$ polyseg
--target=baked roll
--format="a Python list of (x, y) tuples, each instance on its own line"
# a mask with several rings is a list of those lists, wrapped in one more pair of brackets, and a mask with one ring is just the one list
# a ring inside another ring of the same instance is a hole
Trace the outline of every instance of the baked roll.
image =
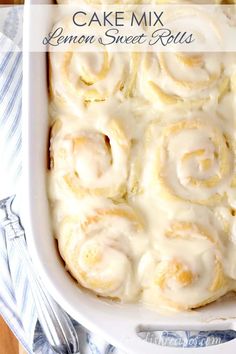
[(64, 131), (63, 126), (69, 126), (69, 121), (56, 120), (53, 125), (51, 136), (51, 167), (50, 182), (52, 193), (59, 199), (63, 192), (78, 198), (86, 196), (100, 196), (117, 198), (121, 198), (126, 192), (126, 181), (128, 173), (128, 162), (130, 146), (130, 142), (119, 120), (115, 119), (111, 119), (102, 123), (98, 121), (91, 128), (89, 123), (82, 128), (75, 130), (74, 127), (78, 125), (76, 121), (71, 121), (71, 125), (70, 129)]
[(59, 226), (57, 235), (60, 253), (65, 261), (67, 269), (80, 284), (100, 295), (128, 301), (137, 297), (139, 290), (139, 285), (136, 281), (135, 276), (134, 263), (137, 258), (145, 247), (146, 241), (142, 235), (143, 227), (141, 220), (131, 208), (125, 205), (116, 206), (105, 202), (98, 206), (90, 208), (89, 212), (80, 212), (80, 214), (68, 215), (63, 218)]
[(132, 96), (134, 88), (138, 67), (139, 55), (136, 53), (114, 53), (100, 50), (96, 52), (50, 52), (50, 88), (52, 99), (58, 103), (61, 107), (68, 108), (76, 112), (80, 106), (92, 102), (102, 102), (106, 100), (110, 97), (116, 96), (121, 100), (126, 98)]
[(202, 306), (217, 299), (232, 288), (232, 283), (224, 273), (223, 262), (223, 251), (221, 242), (215, 230), (206, 226), (201, 224), (201, 221), (197, 222), (180, 220), (176, 220), (169, 223), (162, 231), (158, 230), (158, 242), (154, 248), (143, 255), (140, 261), (139, 268), (139, 278), (144, 290), (143, 295), (143, 301), (156, 306), (159, 305), (180, 310), (186, 310)]
[(157, 194), (161, 196), (165, 199), (174, 200), (181, 200), (199, 204), (212, 206), (218, 204), (229, 197), (234, 189), (235, 171), (235, 152), (234, 145), (229, 132), (223, 128), (223, 122), (210, 115), (208, 116), (198, 112), (195, 117), (183, 118), (175, 121), (162, 127), (160, 123), (154, 122), (149, 126), (147, 147), (147, 154), (151, 154), (152, 158), (150, 164), (149, 175), (145, 183), (147, 184), (151, 183)]
[(143, 58), (141, 65), (141, 74), (139, 78), (139, 88), (145, 98), (155, 104), (160, 108), (176, 105), (184, 107), (189, 107), (198, 108), (213, 101), (215, 103), (219, 101), (229, 88), (229, 77), (224, 74), (224, 70), (223, 59), (220, 54), (214, 53), (196, 53), (164, 52), (162, 53), (146, 53)]

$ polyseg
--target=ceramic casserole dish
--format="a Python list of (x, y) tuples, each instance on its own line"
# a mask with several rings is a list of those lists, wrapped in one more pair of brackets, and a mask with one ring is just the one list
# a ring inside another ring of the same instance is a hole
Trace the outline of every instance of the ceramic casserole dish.
[(120, 304), (102, 300), (78, 287), (76, 283), (65, 269), (58, 253), (57, 246), (52, 234), (50, 220), (49, 206), (46, 187), (46, 178), (48, 154), (48, 139), (49, 135), (48, 114), (47, 53), (43, 52), (37, 53), (28, 51), (31, 33), (31, 27), (30, 6), (38, 2), (32, 0), (28, 0), (25, 5), (24, 28), (24, 39), (23, 68), (24, 79), (23, 88), (23, 145), (24, 149), (23, 158), (23, 182), (24, 222), (29, 250), (37, 270), (49, 292), (60, 305), (75, 319), (90, 330), (95, 332), (114, 345), (119, 347), (127, 353), (169, 354), (204, 353), (215, 354), (224, 352), (231, 353), (235, 352), (236, 346), (236, 339), (226, 343), (202, 348), (177, 348), (160, 346), (144, 341), (138, 336), (136, 332), (152, 330), (219, 330), (236, 329), (236, 296), (228, 296), (205, 307), (192, 312), (161, 315), (138, 304)]

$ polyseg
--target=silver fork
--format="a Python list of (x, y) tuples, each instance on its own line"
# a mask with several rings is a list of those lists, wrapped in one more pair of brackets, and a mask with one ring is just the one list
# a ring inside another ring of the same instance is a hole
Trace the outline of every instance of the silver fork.
[(0, 201), (0, 226), (4, 229), (6, 237), (11, 241), (18, 250), (26, 267), (28, 275), (29, 282), (35, 303), (38, 317), (40, 323), (44, 333), (49, 343), (54, 351), (61, 354), (79, 354), (79, 341), (77, 333), (69, 317), (52, 298), (45, 289), (35, 270), (26, 247), (25, 234), (19, 218), (12, 210), (12, 203), (15, 197), (16, 196), (11, 196)]

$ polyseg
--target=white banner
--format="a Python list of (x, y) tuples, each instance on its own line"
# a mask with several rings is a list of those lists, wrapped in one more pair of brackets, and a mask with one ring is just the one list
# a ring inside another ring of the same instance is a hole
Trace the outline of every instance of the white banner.
[(188, 4), (156, 5), (85, 5), (81, 3), (77, 5), (36, 5), (26, 6), (24, 16), (25, 25), (23, 37), (27, 44), (26, 49), (33, 52), (56, 51), (135, 51), (142, 52), (151, 51), (166, 52), (170, 51), (193, 52), (229, 52), (236, 51), (236, 5), (192, 5)]

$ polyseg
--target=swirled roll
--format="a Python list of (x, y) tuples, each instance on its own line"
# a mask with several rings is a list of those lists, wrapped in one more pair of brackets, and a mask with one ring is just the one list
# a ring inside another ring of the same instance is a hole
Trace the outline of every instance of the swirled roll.
[(150, 150), (148, 150), (152, 155), (150, 172), (153, 186), (164, 199), (173, 200), (182, 200), (205, 205), (216, 205), (227, 196), (227, 192), (231, 193), (232, 182), (235, 176), (234, 165), (235, 155), (229, 132), (225, 131), (213, 117), (199, 114), (199, 118), (185, 119), (181, 119), (174, 122), (157, 131), (160, 135), (159, 143), (155, 144), (156, 138), (154, 130), (150, 138), (155, 145), (150, 145)]
[(102, 296), (110, 297), (127, 301), (136, 298), (140, 289), (135, 278), (133, 265), (135, 261), (145, 247), (146, 241), (142, 236), (142, 223), (132, 209), (125, 205), (113, 206), (106, 207), (105, 205), (100, 207), (92, 208), (86, 213), (80, 212), (79, 214), (65, 216), (59, 226), (57, 235), (60, 253), (64, 260), (67, 268), (76, 280), (84, 287), (89, 289)]
[(91, 52), (87, 53), (83, 52), (66, 52), (60, 53), (50, 53), (51, 73), (51, 89), (53, 97), (66, 105), (68, 103), (75, 106), (80, 101), (86, 102), (103, 101), (113, 95), (124, 96), (128, 96), (132, 95), (133, 86), (137, 70), (137, 55), (133, 54), (130, 56), (124, 53), (116, 54), (105, 52)]
[[(75, 128), (77, 123), (73, 121), (70, 126), (69, 121), (63, 122), (57, 119), (54, 123), (51, 134), (51, 179), (50, 183), (51, 189), (51, 193), (54, 199), (61, 199), (67, 193), (76, 197), (80, 198), (88, 195), (93, 196), (122, 197), (126, 190), (126, 182), (128, 171), (128, 159), (130, 147), (130, 142), (119, 120), (111, 119), (106, 122), (97, 120), (92, 128), (89, 124), (83, 128)], [(64, 130), (64, 124), (68, 129)]]
[[(104, 101), (110, 97), (116, 96), (121, 99), (132, 96), (138, 68), (139, 55), (136, 53), (126, 53), (110, 52), (98, 43), (93, 45), (93, 51), (84, 51), (89, 45), (89, 43), (69, 44), (67, 49), (63, 52), (55, 52), (51, 51), (49, 55), (50, 63), (50, 90), (52, 99), (63, 107), (67, 107), (76, 112), (79, 105), (91, 102), (97, 102)], [(55, 29), (61, 27), (68, 36), (72, 33), (78, 37), (81, 36), (81, 28), (77, 29), (72, 26), (73, 23), (66, 18), (55, 25)], [(92, 28), (92, 26), (88, 28), (90, 38), (102, 28)], [(85, 46), (84, 50), (79, 50)]]
[(228, 291), (232, 285), (224, 273), (221, 244), (214, 230), (209, 229), (200, 222), (173, 220), (162, 230), (158, 230), (158, 243), (156, 249), (151, 250), (144, 254), (140, 261), (139, 268), (139, 278), (144, 290), (143, 299), (146, 303), (164, 306), (181, 310), (185, 310), (202, 306), (213, 301)]
[(190, 104), (197, 107), (202, 105), (210, 100), (217, 102), (228, 89), (229, 78), (224, 73), (224, 68), (222, 54), (212, 53), (179, 53), (164, 52), (162, 53), (146, 53), (142, 61), (141, 68), (141, 73), (139, 79), (139, 88), (143, 95), (150, 101), (156, 104), (158, 107), (174, 105), (176, 104), (186, 106)]

